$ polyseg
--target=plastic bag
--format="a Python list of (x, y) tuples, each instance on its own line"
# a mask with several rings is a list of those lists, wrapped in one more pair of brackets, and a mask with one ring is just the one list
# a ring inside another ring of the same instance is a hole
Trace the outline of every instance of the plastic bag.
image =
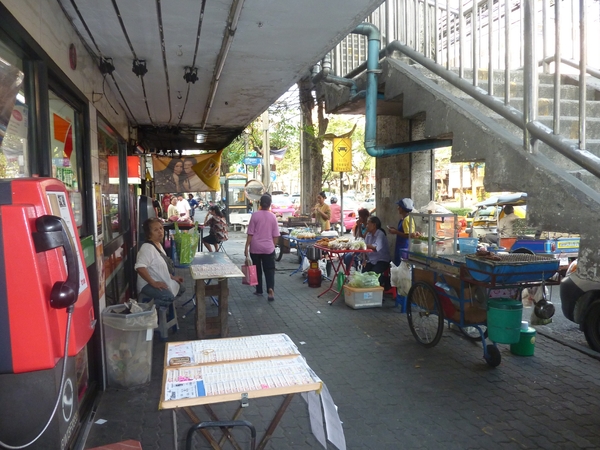
[(310, 267), (310, 263), (307, 257), (304, 257), (302, 263), (302, 270), (303, 272), (307, 271)]
[(374, 272), (368, 272), (362, 273), (356, 272), (352, 277), (348, 283), (350, 287), (360, 288), (375, 287), (380, 287), (379, 279), (380, 275)]
[(323, 277), (327, 277), (327, 263), (325, 259), (320, 259), (318, 263), (318, 266), (321, 272)]
[(199, 238), (199, 234), (197, 228), (195, 227), (186, 232), (180, 231), (176, 222), (174, 225), (175, 231), (174, 238), (176, 245), (177, 254), (179, 259), (179, 264), (191, 264), (197, 249)]
[(241, 269), (244, 276), (242, 280), (242, 284), (247, 285), (254, 286), (258, 285), (258, 281), (257, 270), (256, 266), (252, 264), (252, 261), (248, 258), (247, 258), (244, 265), (242, 265)]
[(410, 289), (412, 285), (412, 266), (405, 261), (402, 261), (398, 267), (392, 261), (390, 270), (391, 280), (391, 285), (397, 287), (397, 291), (398, 295), (403, 296), (407, 296)]

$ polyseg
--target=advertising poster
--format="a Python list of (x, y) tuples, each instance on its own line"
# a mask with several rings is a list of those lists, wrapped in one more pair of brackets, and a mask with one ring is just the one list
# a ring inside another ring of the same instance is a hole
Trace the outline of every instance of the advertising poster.
[(153, 163), (155, 187), (155, 193), (177, 193), (194, 192), (217, 191), (220, 189), (220, 176), (221, 155), (222, 151), (215, 153), (208, 153), (200, 155), (179, 157), (173, 157), (153, 156)]

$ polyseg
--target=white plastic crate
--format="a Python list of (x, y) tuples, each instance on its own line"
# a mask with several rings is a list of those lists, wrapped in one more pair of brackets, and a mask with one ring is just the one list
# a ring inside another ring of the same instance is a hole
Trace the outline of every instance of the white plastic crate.
[(382, 287), (356, 288), (345, 285), (344, 288), (344, 296), (346, 305), (347, 305), (354, 309), (370, 308), (375, 307), (382, 307), (383, 294), (384, 288)]

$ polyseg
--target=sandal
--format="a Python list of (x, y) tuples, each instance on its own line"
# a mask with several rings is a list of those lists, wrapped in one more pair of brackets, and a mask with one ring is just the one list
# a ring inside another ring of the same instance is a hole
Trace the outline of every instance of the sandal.
[(268, 294), (268, 301), (274, 301), (274, 291), (271, 289), (269, 289)]

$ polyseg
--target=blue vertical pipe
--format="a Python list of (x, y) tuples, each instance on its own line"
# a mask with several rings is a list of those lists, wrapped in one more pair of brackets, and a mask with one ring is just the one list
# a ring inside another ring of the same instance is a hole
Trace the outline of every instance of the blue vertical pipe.
[(380, 33), (378, 29), (375, 25), (368, 23), (362, 23), (355, 28), (351, 33), (359, 34), (367, 36), (368, 42), (367, 67), (367, 85), (365, 101), (365, 149), (370, 156), (375, 157), (389, 156), (451, 146), (452, 140), (442, 140), (430, 139), (410, 142), (405, 144), (391, 146), (387, 148), (376, 146), (377, 119), (377, 103), (378, 91), (377, 74), (380, 73), (379, 65)]
[(365, 116), (366, 120), (365, 127), (365, 149), (374, 148), (376, 144), (377, 104), (377, 75), (379, 68), (380, 33), (376, 26), (369, 23), (362, 23), (356, 27), (352, 33), (359, 34), (367, 36), (368, 42), (367, 65), (367, 80), (366, 97), (365, 101), (366, 105)]

